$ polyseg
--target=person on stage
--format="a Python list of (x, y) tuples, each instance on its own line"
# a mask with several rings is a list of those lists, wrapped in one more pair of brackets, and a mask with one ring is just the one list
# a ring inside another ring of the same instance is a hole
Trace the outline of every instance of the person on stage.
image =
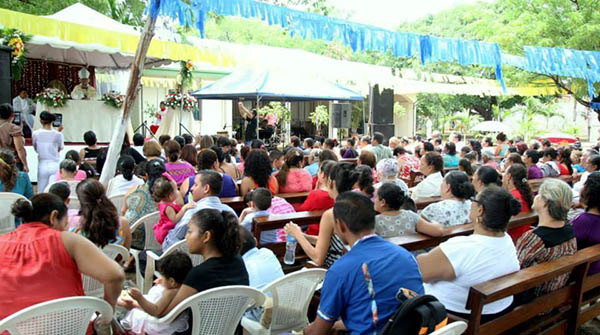
[(90, 74), (88, 70), (84, 67), (79, 71), (78, 75), (80, 79), (80, 84), (76, 85), (71, 93), (71, 98), (77, 100), (92, 100), (96, 99), (96, 94), (97, 96), (96, 90), (93, 86), (89, 85), (89, 78)]
[(28, 94), (26, 90), (20, 90), (19, 94), (13, 99), (12, 103), (14, 112), (18, 112), (21, 113), (23, 122), (23, 131), (26, 138), (30, 138), (32, 132), (34, 121), (34, 106), (32, 102), (28, 97)]
[(247, 122), (245, 134), (245, 141), (248, 146), (253, 140), (257, 138), (257, 131), (258, 123), (257, 114), (257, 110), (253, 109), (250, 111), (244, 106), (242, 102), (238, 102), (238, 108), (239, 112), (243, 119)]

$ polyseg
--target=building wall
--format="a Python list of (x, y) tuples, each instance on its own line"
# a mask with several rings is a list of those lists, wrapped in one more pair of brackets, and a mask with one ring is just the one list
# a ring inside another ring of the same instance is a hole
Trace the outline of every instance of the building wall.
[(416, 129), (416, 112), (415, 107), (416, 95), (394, 95), (394, 102), (399, 104), (405, 109), (405, 113), (401, 116), (394, 114), (395, 136), (399, 137), (404, 136), (411, 137), (415, 135)]

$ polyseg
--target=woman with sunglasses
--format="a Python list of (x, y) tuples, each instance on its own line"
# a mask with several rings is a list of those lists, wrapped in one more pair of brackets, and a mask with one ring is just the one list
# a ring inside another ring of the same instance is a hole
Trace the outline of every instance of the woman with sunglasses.
[[(452, 238), (425, 254), (421, 254), (417, 258), (422, 275), (426, 294), (431, 294), (440, 300), (447, 310), (468, 320), (470, 311), (465, 308), (470, 287), (519, 270), (519, 264), (515, 247), (511, 238), (506, 232), (507, 226), (511, 216), (518, 214), (521, 209), (521, 204), (508, 191), (496, 186), (491, 186), (484, 189), (471, 201), (470, 220), (474, 226), (474, 233), (469, 236), (461, 236)], [(501, 314), (512, 304), (513, 298), (509, 297), (484, 305), (482, 323), (490, 320)]]

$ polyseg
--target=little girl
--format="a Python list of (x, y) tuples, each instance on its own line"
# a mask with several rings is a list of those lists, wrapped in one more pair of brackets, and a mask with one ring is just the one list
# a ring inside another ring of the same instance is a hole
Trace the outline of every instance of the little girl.
[(156, 240), (162, 244), (167, 234), (181, 219), (188, 209), (195, 207), (195, 202), (190, 202), (183, 207), (174, 201), (177, 199), (177, 188), (175, 182), (164, 177), (162, 177), (155, 182), (153, 186), (153, 196), (155, 200), (159, 202), (158, 206), (160, 214), (160, 219), (158, 223), (153, 226)]
[(174, 321), (170, 323), (159, 323), (149, 320), (150, 316), (158, 317), (169, 305), (177, 293), (189, 271), (192, 269), (192, 262), (190, 258), (187, 254), (177, 251), (165, 257), (163, 261), (159, 263), (158, 270), (160, 277), (154, 281), (155, 285), (149, 290), (148, 294), (144, 295), (136, 288), (132, 288), (127, 292), (123, 292), (118, 301), (118, 305), (130, 310), (126, 316), (121, 322), (124, 328), (136, 334), (158, 335), (169, 334), (186, 331), (188, 327), (188, 313), (183, 313)]

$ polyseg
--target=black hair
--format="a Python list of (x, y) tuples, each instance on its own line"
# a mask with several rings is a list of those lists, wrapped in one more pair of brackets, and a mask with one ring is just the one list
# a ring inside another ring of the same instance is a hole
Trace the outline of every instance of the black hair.
[(538, 150), (530, 149), (525, 152), (525, 155), (531, 159), (533, 164), (534, 164), (538, 163), (540, 156), (540, 154)]
[(433, 167), (436, 172), (441, 172), (443, 169), (444, 164), (443, 159), (441, 155), (435, 152), (427, 152), (424, 157), (427, 164), (428, 165)]
[(338, 164), (334, 161), (330, 160), (325, 160), (327, 161), (320, 162), (319, 165), (319, 170), (320, 172), (325, 174), (325, 176), (329, 178), (331, 173), (331, 171), (336, 164)]
[(174, 142), (175, 141), (181, 146), (179, 147), (183, 147), (185, 144), (185, 139), (181, 136), (175, 136), (174, 138)]
[(477, 169), (475, 173), (480, 181), (486, 186), (496, 184), (494, 185), (501, 186), (502, 184), (502, 178), (498, 171), (492, 167), (488, 166), (482, 166)]
[(384, 135), (380, 132), (375, 132), (373, 136), (373, 140), (377, 141), (379, 145), (380, 144), (383, 144), (384, 140)]
[(533, 196), (532, 191), (527, 181), (527, 169), (524, 165), (520, 164), (514, 164), (509, 167), (506, 173), (510, 174), (512, 180), (514, 185), (530, 208), (532, 207), (533, 203)]
[(468, 141), (473, 151), (475, 151), (477, 154), (477, 160), (481, 160), (481, 154), (482, 146), (480, 142), (474, 139), (472, 139)]
[(190, 256), (180, 251), (176, 251), (166, 256), (158, 263), (158, 267), (157, 269), (160, 274), (166, 278), (173, 278), (177, 284), (182, 284), (190, 270), (194, 267), (193, 266)]
[(60, 163), (59, 168), (71, 173), (76, 173), (77, 169), (77, 165), (76, 165), (75, 161), (74, 161), (70, 159), (65, 159)]
[(329, 138), (325, 139), (324, 143), (323, 143), (325, 147), (330, 147), (328, 148), (333, 149), (335, 145), (335, 143), (333, 139)]
[(292, 136), (290, 141), (293, 147), (299, 147), (300, 145), (300, 138), (296, 136)]
[(230, 141), (227, 137), (223, 136), (219, 136), (217, 139), (216, 144), (220, 147), (229, 146), (231, 145)]
[(451, 192), (456, 198), (466, 200), (471, 198), (475, 194), (475, 190), (466, 173), (461, 171), (452, 171), (447, 173), (443, 180), (450, 186)]
[(376, 212), (375, 212), (373, 203), (369, 198), (362, 194), (357, 192), (343, 192), (336, 199), (333, 209), (335, 219), (343, 222), (353, 234), (358, 234), (364, 231), (370, 231), (374, 229)]
[(251, 148), (254, 149), (260, 149), (264, 147), (264, 143), (263, 141), (258, 139), (253, 139), (251, 143)]
[(501, 133), (499, 133), (496, 137), (497, 140), (500, 141), (506, 141), (507, 137), (502, 131)]
[(321, 163), (328, 160), (329, 160), (337, 162), (338, 161), (338, 157), (337, 156), (333, 151), (326, 149), (323, 150), (322, 149), (318, 156), (320, 164)]
[(7, 103), (5, 103), (0, 105), (0, 118), (1, 118), (5, 120), (9, 119), (14, 113), (13, 109), (11, 104)]
[(143, 161), (136, 165), (136, 166), (134, 170), (134, 173), (137, 177), (142, 178), (147, 174), (146, 169), (147, 161)]
[(299, 168), (301, 163), (303, 162), (304, 156), (302, 150), (298, 148), (292, 148), (284, 155), (284, 163), (276, 177), (280, 186), (285, 186), (287, 183), (287, 178), (289, 171), (293, 168)]
[(375, 191), (373, 184), (374, 182), (373, 173), (371, 168), (365, 165), (360, 166), (356, 167), (356, 171), (359, 175), (358, 180), (358, 185), (361, 191), (365, 192), (369, 197), (372, 197)]
[(198, 153), (195, 146), (191, 144), (187, 144), (182, 147), (180, 158), (185, 161), (189, 163), (193, 166), (197, 166), (197, 157)]
[(456, 145), (452, 142), (447, 142), (445, 145), (445, 150), (446, 148), (447, 154), (448, 154), (452, 156), (456, 155)]
[(117, 170), (122, 174), (124, 179), (128, 181), (131, 181), (133, 177), (133, 173), (135, 168), (135, 161), (132, 156), (126, 155), (122, 155), (117, 163)]
[(511, 162), (513, 164), (518, 164), (525, 165), (523, 161), (521, 156), (517, 153), (511, 153), (507, 156), (506, 160), (507, 162)]
[(488, 144), (488, 146), (493, 146), (493, 141), (491, 137), (488, 137), (484, 138), (483, 142)]
[(69, 185), (65, 182), (57, 182), (52, 184), (49, 188), (48, 193), (56, 195), (64, 201), (66, 201), (70, 196), (71, 191)]
[(176, 162), (179, 158), (181, 150), (181, 146), (180, 145), (177, 141), (173, 140), (167, 140), (163, 145), (165, 153), (166, 156), (169, 162)]
[(441, 145), (442, 141), (442, 139), (440, 138), (436, 138), (432, 141), (434, 141), (434, 144)]
[(225, 155), (221, 147), (215, 145), (210, 148), (212, 150), (216, 153), (219, 164), (223, 162), (225, 159)]
[(564, 147), (560, 149), (559, 158), (559, 162), (567, 167), (568, 171), (569, 171), (569, 175), (573, 175), (573, 170), (571, 156), (572, 151), (570, 148)]
[(405, 201), (406, 195), (402, 189), (396, 184), (392, 182), (384, 182), (379, 188), (377, 192), (378, 199), (385, 200), (386, 204), (390, 209), (395, 210), (399, 210)]
[(215, 171), (206, 169), (204, 170), (200, 170), (198, 173), (200, 176), (201, 185), (209, 185), (211, 194), (217, 196), (221, 193), (222, 189), (223, 182), (223, 178), (220, 174)]
[(240, 255), (244, 255), (245, 254), (249, 251), (255, 248), (256, 248), (256, 241), (253, 235), (249, 230), (242, 226), (240, 226), (239, 229), (240, 236), (241, 242), (241, 246)]
[(371, 144), (371, 137), (370, 137), (367, 135), (366, 135), (362, 137), (361, 140), (363, 142), (367, 142), (365, 143)]
[(137, 133), (133, 135), (133, 141), (135, 146), (143, 146), (145, 140), (143, 135), (138, 133)]
[(470, 160), (466, 158), (463, 158), (459, 160), (458, 166), (463, 168), (464, 171), (467, 175), (468, 176), (472, 177), (474, 172)]
[(454, 134), (455, 138), (457, 138), (460, 142), (463, 138), (463, 135), (459, 133), (455, 133), (457, 134)]
[(47, 111), (42, 111), (40, 114), (39, 119), (40, 117), (40, 122), (43, 124), (49, 124), (55, 121), (56, 120), (56, 116), (52, 113)]
[(244, 172), (245, 176), (252, 178), (256, 184), (260, 187), (268, 187), (268, 181), (271, 175), (272, 171), (272, 167), (271, 162), (268, 155), (266, 151), (262, 149), (256, 149), (250, 151), (248, 155), (244, 161)]
[(272, 162), (282, 157), (283, 157), (284, 153), (277, 149), (274, 149), (269, 152), (269, 157), (271, 161)]
[(163, 146), (165, 142), (171, 140), (171, 136), (167, 134), (163, 135), (160, 135), (158, 139), (160, 145)]
[(554, 148), (550, 147), (543, 150), (543, 155), (544, 157), (548, 156), (549, 157), (553, 160), (554, 160), (558, 157), (557, 152)]
[(521, 202), (515, 198), (507, 191), (499, 187), (494, 186), (492, 187), (486, 188), (479, 193), (477, 198), (478, 202), (483, 208), (484, 213), (482, 223), (485, 228), (494, 232), (505, 232), (509, 221), (511, 217), (518, 214), (521, 210)]
[(241, 241), (239, 232), (240, 226), (236, 217), (234, 214), (228, 211), (221, 211), (214, 209), (205, 208), (200, 210), (194, 214), (190, 223), (196, 225), (202, 232), (211, 231), (212, 235), (212, 242), (217, 249), (222, 253), (224, 257), (231, 257), (239, 253), (241, 246)]
[(166, 172), (166, 168), (164, 163), (161, 160), (157, 159), (153, 159), (147, 163), (146, 166), (146, 173), (148, 177), (146, 183), (150, 190), (151, 190), (153, 186), (155, 181), (162, 176), (163, 173)]
[(65, 155), (65, 159), (69, 159), (77, 163), (81, 161), (81, 158), (79, 154), (76, 150), (69, 150)]
[(33, 196), (30, 200), (24, 199), (17, 199), (11, 207), (11, 212), (14, 216), (22, 219), (24, 223), (37, 222), (41, 222), (47, 225), (50, 225), (50, 216), (53, 211), (58, 211), (57, 219), (62, 219), (67, 213), (67, 208), (63, 200), (53, 194), (45, 193), (41, 193)]
[(170, 180), (165, 177), (159, 177), (155, 182), (152, 188), (152, 196), (155, 201), (159, 202), (166, 198), (176, 191), (176, 187), (174, 187)]
[(307, 148), (305, 149), (308, 149), (312, 148), (314, 144), (314, 140), (311, 138), (305, 138), (304, 142), (305, 141), (307, 145)]
[(463, 146), (460, 151), (465, 154), (467, 154), (471, 152), (472, 150), (467, 146)]
[(210, 149), (206, 149), (201, 151), (200, 151), (197, 156), (197, 166), (198, 170), (212, 170), (213, 168), (214, 163), (218, 161), (218, 157), (216, 152), (214, 150)]
[(600, 155), (593, 154), (595, 155), (590, 155), (587, 160), (588, 162), (596, 167), (596, 171), (600, 170)]
[(348, 142), (353, 148), (356, 142), (354, 139), (355, 138), (348, 138), (347, 140), (347, 144)]
[(547, 139), (543, 139), (545, 140), (542, 140), (542, 146), (544, 146), (551, 147), (552, 143)]
[(580, 193), (580, 197), (581, 201), (586, 207), (586, 211), (592, 209), (600, 209), (600, 197), (597, 195), (600, 194), (600, 172), (596, 171), (591, 173), (590, 173), (584, 185), (584, 187)]
[(346, 162), (340, 162), (333, 167), (330, 172), (330, 180), (334, 181), (337, 190), (340, 194), (346, 191), (350, 191), (358, 180), (359, 174), (355, 171), (356, 165), (352, 163)]
[(190, 134), (186, 133), (181, 136), (184, 138), (186, 146), (188, 144), (192, 144), (194, 140), (193, 136)]
[(116, 240), (116, 236), (120, 225), (118, 212), (114, 204), (110, 201), (106, 195), (104, 187), (100, 182), (94, 179), (89, 178), (77, 184), (76, 191), (81, 207), (79, 213), (81, 216), (81, 230), (88, 239), (101, 248)]
[(97, 143), (97, 139), (96, 135), (92, 130), (85, 132), (83, 136), (84, 141), (87, 146), (92, 146), (96, 144)]
[(252, 191), (252, 197), (251, 199), (257, 209), (262, 211), (267, 210), (270, 206), (271, 208), (272, 199), (272, 195), (270, 191), (266, 188), (257, 188)]
[(434, 145), (430, 142), (424, 142), (423, 144), (423, 148), (425, 151), (426, 152), (433, 152), (435, 148), (434, 149)]
[(393, 155), (395, 156), (402, 155), (406, 153), (407, 153), (407, 151), (404, 147), (400, 146), (397, 146), (393, 151)]

